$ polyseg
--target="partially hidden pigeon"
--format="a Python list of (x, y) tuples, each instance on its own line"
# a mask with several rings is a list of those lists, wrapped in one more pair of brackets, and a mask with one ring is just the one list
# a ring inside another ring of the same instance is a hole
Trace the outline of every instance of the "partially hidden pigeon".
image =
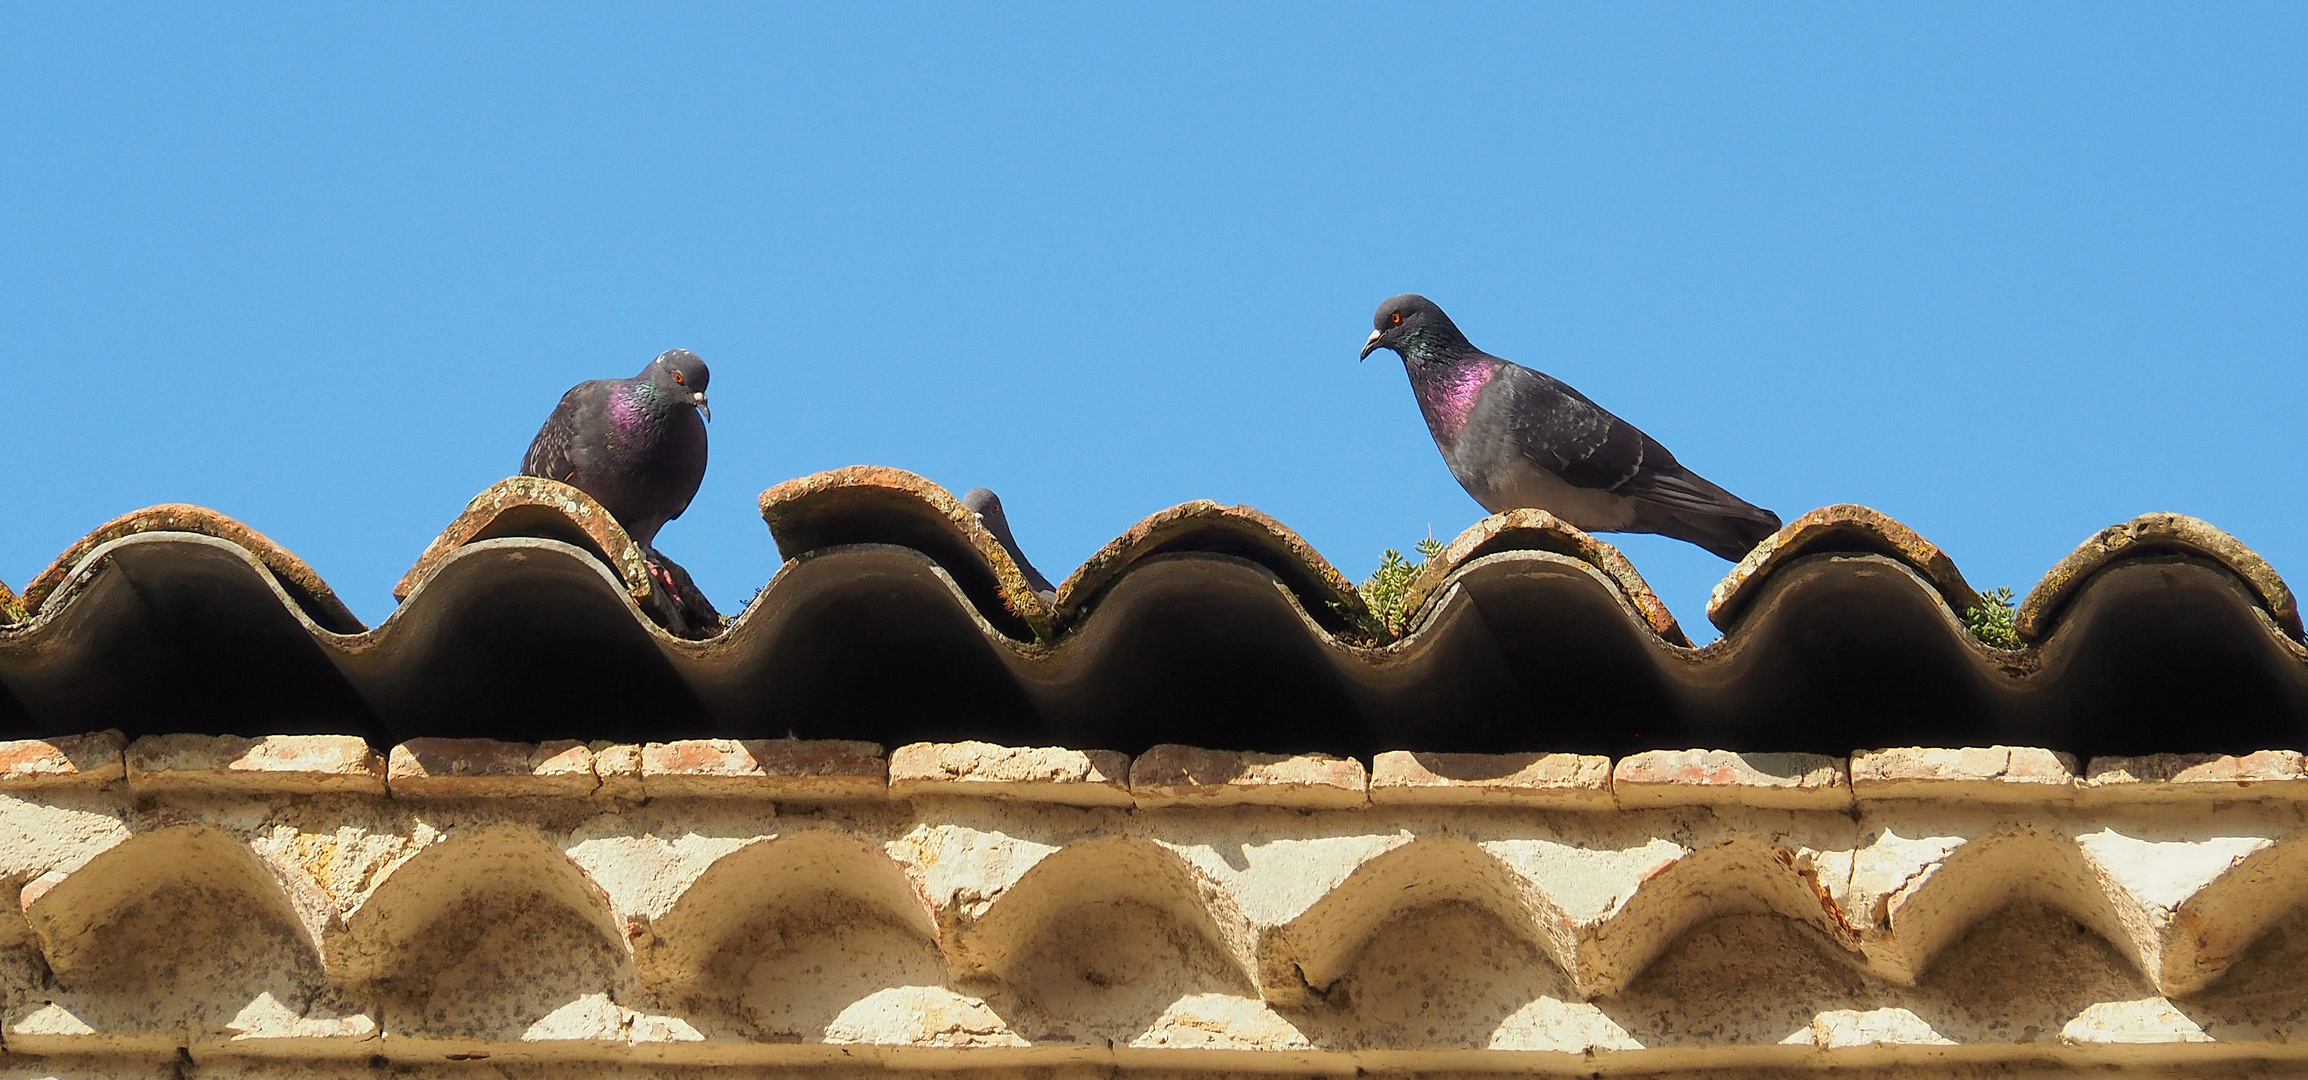
[(1402, 294), (1380, 304), (1361, 356), (1386, 347), (1399, 353), (1430, 432), (1455, 478), (1491, 514), (1515, 508), (1540, 508), (1587, 532), (1653, 532), (1689, 542), (1735, 562), (1782, 526), (1778, 515), (1746, 502), (1681, 465), (1662, 444), (1557, 379), (1484, 352), (1472, 345), (1438, 305), (1417, 294)]
[(972, 511), (1014, 561), (1028, 585), (1047, 600), (1055, 601), (1056, 591), (1047, 578), (1030, 563), (1013, 537), (999, 498), (991, 489), (975, 488), (962, 495), (962, 504)]
[[(635, 378), (585, 381), (568, 390), (533, 440), (522, 462), (521, 473), (566, 482), (591, 496), (614, 516), (622, 528), (657, 562), (653, 541), (661, 527), (684, 512), (700, 486), (707, 465), (708, 367), (696, 354), (682, 348), (657, 355)], [(673, 581), (659, 579), (678, 595)]]

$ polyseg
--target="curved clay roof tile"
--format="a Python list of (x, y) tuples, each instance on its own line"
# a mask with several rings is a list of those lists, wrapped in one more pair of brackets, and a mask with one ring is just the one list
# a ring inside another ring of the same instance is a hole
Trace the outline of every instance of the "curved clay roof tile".
[(967, 506), (943, 487), (908, 471), (881, 466), (852, 466), (785, 481), (764, 491), (759, 498), (759, 510), (783, 558), (791, 560), (815, 550), (850, 544), (883, 543), (915, 548), (944, 568), (991, 623), (1024, 640), (1055, 638), (1058, 622), (1048, 603), (1029, 585), (1014, 560)]
[(106, 523), (71, 545), (28, 584), (20, 603), (27, 616), (38, 613), (88, 555), (109, 542), (134, 535), (171, 532), (197, 534), (231, 543), (246, 551), (265, 567), (314, 622), (337, 634), (358, 634), (366, 628), (308, 564), (264, 535), (217, 511), (188, 504), (163, 504), (127, 513)]
[(1411, 626), (1417, 626), (1430, 603), (1441, 595), (1459, 569), (1475, 559), (1505, 551), (1534, 550), (1569, 556), (1589, 564), (1617, 586), (1627, 602), (1652, 632), (1671, 644), (1687, 647), (1692, 644), (1668, 609), (1621, 551), (1540, 509), (1515, 509), (1483, 519), (1454, 538), (1435, 559), (1430, 560), (1404, 601)]
[(2156, 512), (2101, 530), (2052, 567), (2026, 595), (2015, 620), (2015, 630), (2024, 641), (2037, 642), (2047, 637), (2062, 611), (2095, 573), (2115, 561), (2142, 556), (2177, 552), (2209, 558), (2236, 575), (2251, 589), (2276, 626), (2295, 641), (2303, 641), (2303, 623), (2294, 595), (2266, 560), (2228, 533), (2199, 519), (2178, 513)]
[(721, 629), (718, 614), (678, 567), (668, 561), (663, 564), (683, 591), (679, 599), (667, 595), (650, 573), (648, 556), (606, 509), (584, 491), (555, 480), (524, 475), (507, 478), (482, 491), (430, 544), (392, 590), (396, 601), (404, 601), (461, 549), (479, 541), (508, 537), (526, 537), (569, 542), (602, 560), (616, 575), (639, 608), (657, 622), (683, 637), (711, 636)]
[(1884, 555), (1909, 565), (1934, 586), (1948, 604), (1958, 614), (1978, 605), (1982, 600), (1944, 551), (1904, 524), (1872, 508), (1855, 504), (1837, 504), (1804, 513), (1757, 546), (1713, 589), (1707, 611), (1709, 621), (1727, 633), (1773, 571), (1807, 555), (1836, 552), (1851, 552)]
[(1310, 614), (1329, 631), (1359, 638), (1367, 636), (1370, 617), (1366, 604), (1352, 583), (1292, 529), (1256, 509), (1198, 500), (1181, 504), (1146, 517), (1099, 550), (1059, 586), (1057, 606), (1061, 618), (1070, 623), (1080, 618), (1102, 593), (1137, 564), (1160, 555), (1182, 552), (1203, 552), (1229, 555), (1254, 561), (1276, 574)]

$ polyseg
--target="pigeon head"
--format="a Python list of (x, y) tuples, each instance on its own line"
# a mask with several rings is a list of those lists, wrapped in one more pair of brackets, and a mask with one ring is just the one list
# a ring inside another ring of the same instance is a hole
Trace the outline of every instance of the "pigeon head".
[(962, 504), (971, 511), (1008, 554), (1029, 586), (1048, 600), (1055, 601), (1055, 588), (1028, 560), (1014, 538), (998, 497), (991, 489), (975, 488), (960, 497)]
[(1445, 313), (1433, 302), (1418, 294), (1402, 294), (1383, 301), (1374, 317), (1374, 329), (1360, 353), (1363, 359), (1381, 347), (1393, 349), (1406, 360), (1421, 362), (1445, 360), (1460, 351), (1471, 350), (1472, 346)]
[(661, 354), (650, 362), (638, 377), (650, 384), (653, 389), (675, 403), (695, 406), (706, 419), (710, 421), (710, 409), (706, 391), (710, 377), (708, 366), (700, 357), (686, 349), (672, 349)]
[(982, 520), (988, 517), (1000, 518), (1004, 517), (1001, 503), (997, 495), (988, 488), (975, 488), (962, 495), (961, 502)]

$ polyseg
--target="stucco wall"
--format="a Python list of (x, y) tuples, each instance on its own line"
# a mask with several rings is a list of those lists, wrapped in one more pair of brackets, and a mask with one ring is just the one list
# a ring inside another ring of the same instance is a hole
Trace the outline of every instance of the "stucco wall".
[(0, 974), (7, 988), (0, 1077), (489, 1075), (494, 1076), (837, 1075), (877, 1065), (988, 1076), (1387, 1071), (1738, 1075), (1805, 1066), (1870, 1075), (2036, 1075), (2119, 1067), (2180, 1075), (2281, 1075), (2302, 1059), (2308, 883), (2300, 754), (2077, 761), (2028, 749), (1884, 750), (1848, 759), (1690, 752), (1623, 759), (1385, 754), (1373, 763), (1159, 748), (1142, 756), (928, 744), (697, 742), (634, 746), (418, 741), (381, 756), (354, 738), (90, 737), (0, 745), (0, 878), (18, 901), (0, 910)]

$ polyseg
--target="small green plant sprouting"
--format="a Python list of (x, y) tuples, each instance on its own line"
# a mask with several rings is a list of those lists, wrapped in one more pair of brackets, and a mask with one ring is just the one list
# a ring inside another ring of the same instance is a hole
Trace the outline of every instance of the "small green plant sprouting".
[(2016, 608), (2013, 602), (2013, 590), (2008, 587), (2000, 587), (1990, 592), (1981, 593), (1979, 603), (1963, 612), (1963, 621), (1972, 634), (1983, 643), (1995, 648), (2004, 649), (2018, 648), (2021, 643), (2016, 633)]
[(1380, 562), (1373, 574), (1361, 584), (1359, 591), (1374, 620), (1390, 636), (1398, 636), (1405, 630), (1405, 622), (1411, 613), (1405, 607), (1411, 589), (1429, 562), (1442, 554), (1444, 545), (1430, 535), (1413, 546), (1420, 558), (1417, 562), (1407, 561), (1397, 549), (1383, 551)]

